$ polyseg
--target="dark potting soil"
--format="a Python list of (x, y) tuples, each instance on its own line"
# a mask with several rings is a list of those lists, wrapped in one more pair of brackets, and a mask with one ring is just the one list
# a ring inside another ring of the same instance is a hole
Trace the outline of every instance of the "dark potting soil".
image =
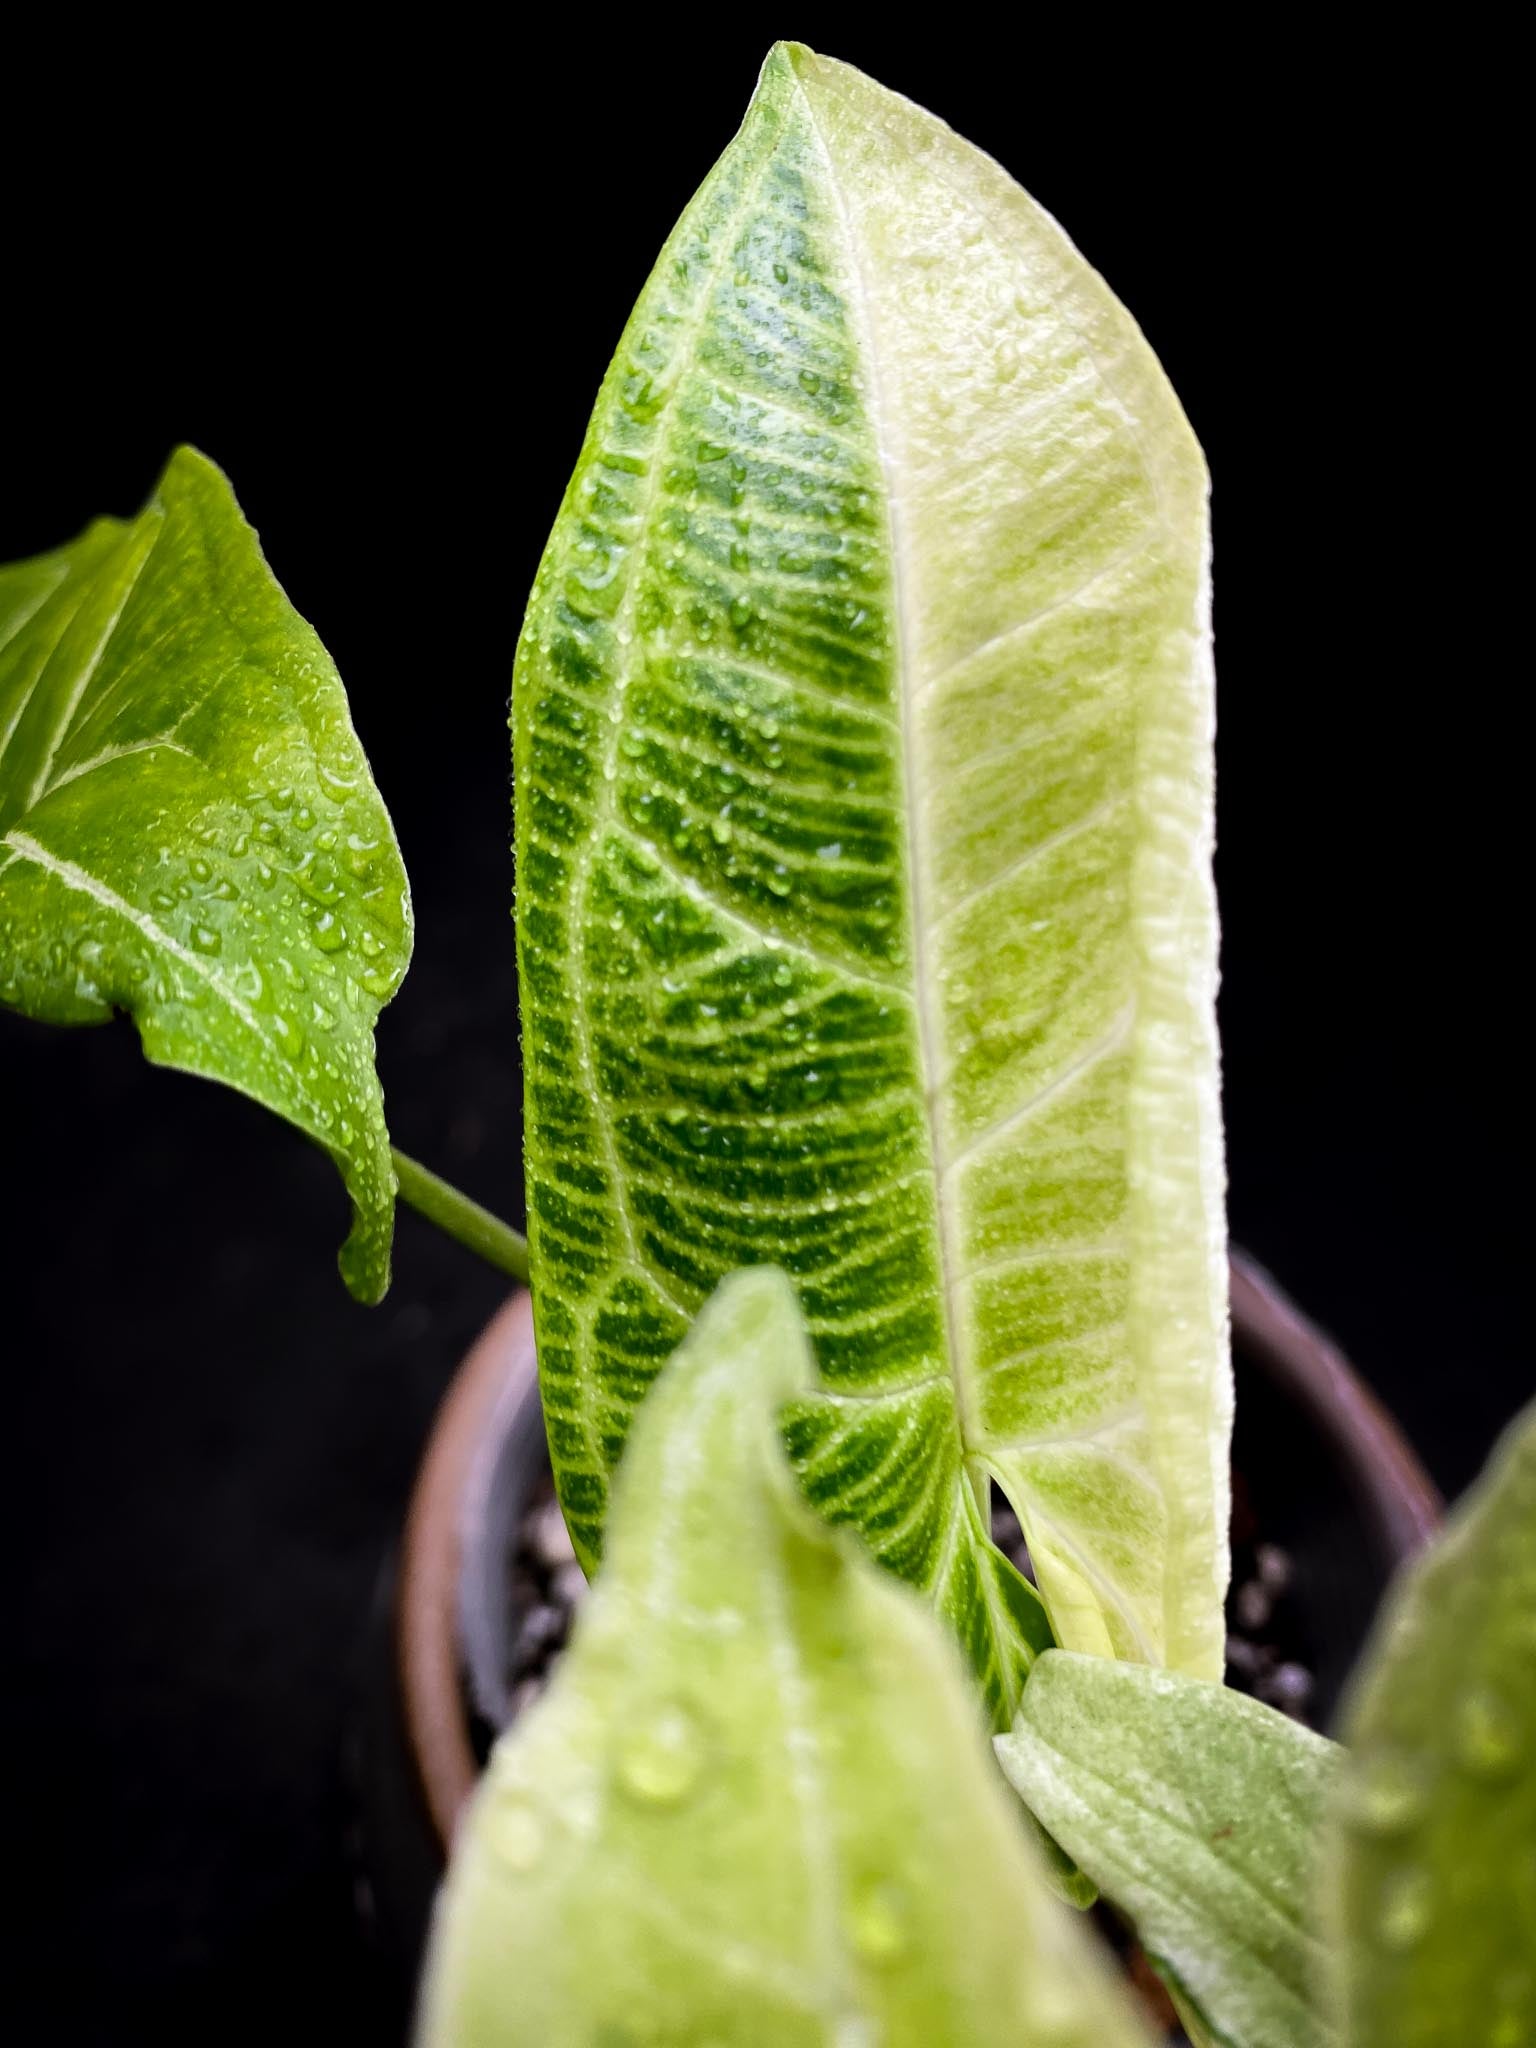
[[(1307, 1724), (1315, 1681), (1301, 1654), (1301, 1615), (1294, 1591), (1292, 1562), (1285, 1548), (1266, 1540), (1241, 1473), (1233, 1473), (1232, 1576), (1227, 1605), (1227, 1683)], [(514, 1620), (507, 1678), (513, 1719), (544, 1691), (567, 1641), (588, 1583), (573, 1550), (547, 1471), (521, 1521), (517, 1544), (509, 1563), (508, 1596)], [(1123, 1919), (1101, 1903), (1094, 1916), (1120, 1959), (1144, 2009), (1172, 2048), (1187, 2042), (1167, 1993)], [(1033, 1577), (1022, 1531), (1013, 1510), (999, 1499), (993, 1513), (993, 1539), (1020, 1570)], [(496, 1732), (477, 1717), (474, 1737), (483, 1762)]]

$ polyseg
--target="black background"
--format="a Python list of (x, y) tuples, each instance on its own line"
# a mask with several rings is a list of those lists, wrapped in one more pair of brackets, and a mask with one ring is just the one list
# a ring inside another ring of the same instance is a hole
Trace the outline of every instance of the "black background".
[[(1480, 460), (1500, 455), (1520, 371), (1480, 223), (1498, 200), (1491, 50), (1358, 51), (1297, 40), (1126, 39), (1098, 22), (1053, 46), (968, 26), (844, 30), (815, 8), (802, 29), (935, 109), (1005, 162), (1059, 217), (1141, 320), (1187, 404), (1215, 473), (1223, 1010), (1233, 1229), (1342, 1340), (1454, 1492), (1532, 1380), (1519, 1312), (1529, 1131), (1514, 990), (1524, 980), (1526, 763), (1515, 716), (1527, 687), (1491, 639), (1514, 591)], [(446, 21), (411, 45), (368, 45), (329, 62), (273, 26), (154, 72), (97, 46), (88, 103), (17, 77), (0, 460), (0, 560), (59, 544), (96, 512), (133, 510), (176, 441), (192, 440), (226, 467), (282, 581), (335, 654), (414, 879), (417, 961), (378, 1038), (395, 1137), (509, 1216), (521, 1216), (505, 699), (520, 608), (606, 359), (663, 234), (737, 121), (768, 35), (738, 26), (611, 25), (585, 10), (484, 47)], [(353, 1930), (338, 1761), (371, 1594), (435, 1402), (499, 1283), (406, 1214), (388, 1303), (355, 1309), (333, 1273), (346, 1207), (327, 1162), (246, 1102), (143, 1065), (128, 1027), (60, 1035), (0, 1016), (1, 1330), (9, 1455), (3, 1502), (7, 1844), (18, 1883), (9, 1992), (38, 2038), (61, 2043), (391, 2041), (399, 2022)]]

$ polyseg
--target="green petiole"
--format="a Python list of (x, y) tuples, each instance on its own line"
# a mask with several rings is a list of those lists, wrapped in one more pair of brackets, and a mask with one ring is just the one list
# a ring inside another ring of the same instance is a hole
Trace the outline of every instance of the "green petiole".
[(500, 1271), (526, 1284), (529, 1276), (527, 1240), (499, 1218), (397, 1148), (391, 1150), (401, 1198), (440, 1229)]

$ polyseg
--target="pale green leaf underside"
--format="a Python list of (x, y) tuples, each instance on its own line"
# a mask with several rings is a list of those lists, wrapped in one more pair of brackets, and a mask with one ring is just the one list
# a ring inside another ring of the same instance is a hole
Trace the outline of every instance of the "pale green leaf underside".
[(920, 1604), (805, 1508), (782, 1452), (775, 1412), (809, 1385), (814, 1371), (792, 1291), (781, 1274), (760, 1269), (723, 1285), (643, 1409), (617, 1490), (606, 1560), (551, 1689), (500, 1743), (459, 1838), (436, 1929), (421, 2028), (425, 2048), (588, 2048), (691, 2043), (776, 2048), (1111, 2048), (1144, 2041), (1085, 1924), (1050, 1895), (986, 1748), (976, 1704), (951, 1644)]
[(99, 520), (67, 548), (0, 570), (0, 1001), (50, 1022), (93, 1023), (120, 1009), (133, 1014), (149, 1058), (238, 1087), (308, 1133), (334, 1157), (352, 1197), (355, 1221), (341, 1263), (350, 1287), (371, 1299), (387, 1287), (395, 1184), (372, 1050), (375, 1019), (405, 973), (411, 946), (410, 904), (398, 848), (349, 719), (342, 683), (318, 638), (285, 600), (220, 471), (191, 449), (176, 453), (147, 508), (133, 521)]
[(1326, 1800), (1341, 1760), (1337, 1747), (1266, 1707), (1211, 1682), (1053, 1650), (1038, 1661), (1029, 1676), (1015, 1729), (995, 1741), (1004, 1770), (1031, 1810), (1104, 1892), (1133, 1919), (1143, 1945), (1171, 1975), (1222, 2048), (1333, 2048), (1340, 2038), (1321, 2006), (1322, 1944), (1315, 1917), (1315, 1870)]
[(1330, 1857), (1330, 1907), (1341, 1930), (1339, 1982), (1347, 2038), (1354, 2048), (1523, 2048), (1536, 2039), (1536, 1407), (1514, 1425), (1441, 1541), (1396, 1587), (1364, 1659), (1345, 1720), (1350, 1751)]
[(995, 1478), (1020, 1512), (1056, 1632), (1072, 1646), (1213, 1672), (1221, 1667), (1228, 1405), (1210, 849), (1211, 684), (1205, 639), (1205, 478), (1188, 426), (1137, 329), (1048, 218), (992, 163), (927, 115), (843, 66), (777, 50), (741, 131), (669, 240), (620, 346), (539, 575), (518, 654), (514, 709), (531, 1241), (544, 1395), (561, 1497), (583, 1558), (598, 1554), (609, 1479), (638, 1399), (717, 1277), (740, 1263), (781, 1262), (801, 1291), (826, 1392), (797, 1404), (789, 1437), (812, 1498), (953, 1617), (1004, 1725), (1040, 1631), (1027, 1588), (989, 1545), (977, 1503)]

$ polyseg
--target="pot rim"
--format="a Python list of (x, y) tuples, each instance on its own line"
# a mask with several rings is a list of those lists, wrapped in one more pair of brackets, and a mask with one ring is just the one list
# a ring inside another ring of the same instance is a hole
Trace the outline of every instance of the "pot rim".
[(1332, 1339), (1302, 1312), (1271, 1274), (1246, 1252), (1233, 1247), (1229, 1260), (1233, 1328), (1241, 1331), (1244, 1348), (1266, 1368), (1272, 1380), (1292, 1395), (1335, 1444), (1359, 1487), (1361, 1503), (1375, 1528), (1382, 1551), (1396, 1567), (1424, 1547), (1441, 1525), (1445, 1503), (1398, 1423)]
[[(402, 1542), (396, 1614), (396, 1663), (407, 1742), (433, 1834), (445, 1856), (479, 1773), (471, 1739), (461, 1652), (460, 1593), (465, 1531), (480, 1519), (502, 1435), (537, 1384), (531, 1298), (521, 1289), (492, 1318), (454, 1376), (433, 1425), (411, 1497)], [(1232, 1321), (1247, 1353), (1305, 1410), (1341, 1457), (1385, 1558), (1396, 1567), (1423, 1547), (1440, 1525), (1444, 1503), (1400, 1427), (1341, 1352), (1255, 1260), (1236, 1248), (1230, 1255)]]
[(493, 1316), (456, 1372), (436, 1416), (410, 1500), (401, 1546), (395, 1622), (395, 1657), (406, 1737), (437, 1845), (446, 1853), (459, 1817), (478, 1776), (462, 1682), (459, 1593), (465, 1532), (472, 1500), (488, 1479), (492, 1455), (504, 1427), (537, 1385), (531, 1297), (520, 1289)]

